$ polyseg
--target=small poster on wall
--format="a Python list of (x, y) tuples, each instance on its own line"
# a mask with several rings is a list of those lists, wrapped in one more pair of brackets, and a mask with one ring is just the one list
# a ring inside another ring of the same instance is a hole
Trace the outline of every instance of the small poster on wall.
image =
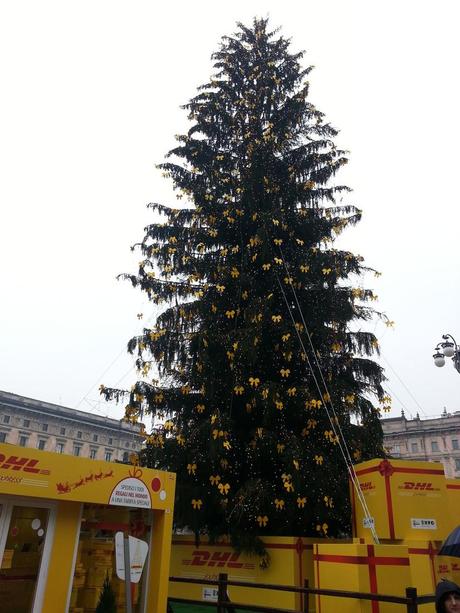
[[(131, 583), (138, 583), (140, 580), (147, 556), (149, 547), (147, 543), (135, 537), (129, 536), (129, 549), (130, 571), (130, 579)], [(125, 580), (124, 542), (124, 533), (120, 531), (115, 534), (116, 573), (119, 580)]]

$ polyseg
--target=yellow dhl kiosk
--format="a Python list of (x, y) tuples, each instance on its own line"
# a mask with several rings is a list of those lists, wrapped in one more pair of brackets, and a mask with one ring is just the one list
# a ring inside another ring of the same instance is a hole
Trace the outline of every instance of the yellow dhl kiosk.
[(131, 596), (133, 613), (156, 613), (166, 610), (175, 484), (175, 474), (155, 470), (58, 454), (0, 443), (0, 609), (2, 613), (93, 613), (97, 606), (104, 582), (108, 578), (115, 595), (118, 613), (125, 612), (125, 583), (120, 568), (123, 558), (120, 546), (128, 534), (131, 554)]

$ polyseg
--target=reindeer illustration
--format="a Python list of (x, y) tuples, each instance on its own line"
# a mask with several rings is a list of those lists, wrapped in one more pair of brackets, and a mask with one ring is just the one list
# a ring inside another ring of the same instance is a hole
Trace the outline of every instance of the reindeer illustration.
[(84, 480), (81, 476), (80, 480), (74, 483), (73, 484), (73, 489), (75, 489), (84, 485)]
[(71, 488), (68, 482), (64, 483), (66, 484), (61, 483), (57, 483), (56, 485), (58, 493), (59, 494), (63, 494), (67, 493), (71, 491)]

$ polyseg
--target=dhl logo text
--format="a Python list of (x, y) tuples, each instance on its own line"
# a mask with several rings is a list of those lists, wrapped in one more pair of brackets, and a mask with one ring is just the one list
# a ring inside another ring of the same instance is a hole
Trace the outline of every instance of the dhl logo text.
[(40, 464), (38, 460), (25, 457), (9, 456), (7, 460), (6, 455), (0, 454), (0, 469), (4, 469), (16, 471), (23, 471), (27, 473), (40, 474), (50, 474), (49, 470), (42, 469), (36, 465)]
[(205, 550), (195, 550), (192, 554), (192, 560), (186, 559), (182, 561), (184, 565), (213, 567), (224, 568), (222, 567), (241, 569), (241, 568), (250, 569), (254, 569), (256, 564), (250, 563), (239, 562), (239, 553), (228, 551), (229, 552), (217, 551), (212, 552)]
[(431, 482), (419, 482), (405, 481), (402, 486), (399, 487), (399, 489), (419, 491), (439, 491), (439, 488), (434, 488)]
[(362, 491), (367, 491), (375, 489), (375, 485), (370, 481), (359, 484)]

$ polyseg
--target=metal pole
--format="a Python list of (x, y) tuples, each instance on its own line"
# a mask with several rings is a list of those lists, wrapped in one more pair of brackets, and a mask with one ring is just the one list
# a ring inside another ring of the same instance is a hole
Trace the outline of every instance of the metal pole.
[(406, 598), (410, 600), (409, 601), (407, 605), (407, 613), (417, 613), (418, 611), (417, 594), (417, 589), (412, 587), (407, 587), (406, 590)]
[[(309, 609), (309, 592), (302, 594), (303, 598), (303, 611), (304, 613), (308, 613)], [(308, 589), (309, 587), (309, 583), (308, 579), (304, 579), (304, 588)]]
[(125, 532), (124, 537), (124, 558), (125, 580), (125, 607), (126, 613), (132, 613), (131, 585), (131, 577), (130, 560), (129, 541), (129, 537)]
[(225, 607), (224, 603), (227, 598), (227, 583), (228, 577), (227, 573), (219, 573), (218, 580), (218, 592), (217, 613), (225, 613)]

